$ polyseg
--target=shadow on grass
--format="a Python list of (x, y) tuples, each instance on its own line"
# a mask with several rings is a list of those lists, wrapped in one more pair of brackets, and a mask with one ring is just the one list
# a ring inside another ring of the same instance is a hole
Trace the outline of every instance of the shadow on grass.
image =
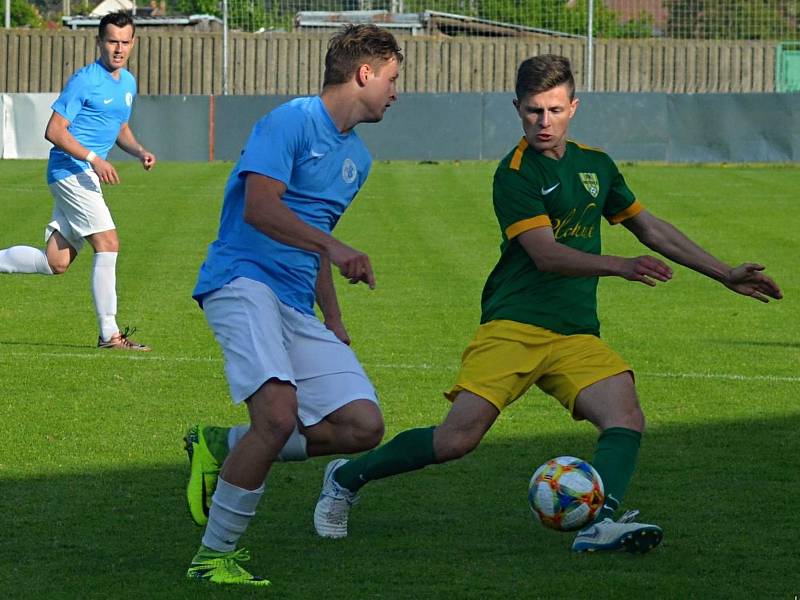
[(653, 429), (645, 438), (638, 475), (628, 493), (627, 505), (642, 509), (642, 519), (659, 523), (666, 530), (663, 546), (646, 556), (570, 554), (571, 536), (548, 531), (533, 523), (526, 502), (527, 479), (539, 463), (560, 453), (591, 457), (594, 435), (577, 427), (568, 434), (511, 438), (494, 431), (476, 452), (463, 460), (369, 485), (351, 515), (350, 538), (326, 541), (315, 537), (310, 521), (325, 459), (275, 466), (261, 510), (242, 542), (253, 551), (252, 571), (269, 576), (275, 584), (268, 590), (220, 588), (184, 581), (183, 575), (202, 533), (190, 522), (183, 502), (184, 463), (155, 468), (55, 475), (48, 477), (0, 480), (0, 513), (2, 518), (0, 596), (4, 598), (137, 598), (258, 597), (289, 598), (636, 598), (646, 595), (660, 598), (791, 598), (800, 591), (795, 559), (800, 519), (794, 507), (800, 491), (796, 457), (800, 455), (799, 415), (781, 420), (714, 423), (701, 427)]
[(0, 347), (5, 346), (37, 347), (42, 348), (51, 348), (55, 349), (62, 348), (89, 350), (97, 349), (95, 345), (87, 344), (73, 344), (65, 343), (43, 342), (24, 341), (4, 340), (0, 340)]
[(792, 341), (761, 341), (734, 339), (714, 339), (705, 341), (716, 344), (732, 346), (759, 347), (763, 347), (767, 348), (771, 347), (778, 348), (800, 348), (800, 342)]

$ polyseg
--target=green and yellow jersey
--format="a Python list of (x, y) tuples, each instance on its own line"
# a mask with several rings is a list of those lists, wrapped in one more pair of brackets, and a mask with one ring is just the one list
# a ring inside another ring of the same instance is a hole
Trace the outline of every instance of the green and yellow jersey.
[(572, 277), (540, 271), (516, 238), (522, 233), (534, 228), (547, 226), (552, 227), (556, 241), (580, 251), (599, 255), (601, 251), (601, 215), (613, 225), (638, 214), (643, 208), (635, 198), (612, 159), (604, 152), (568, 141), (564, 155), (558, 160), (533, 151), (524, 139), (501, 161), (495, 173), (493, 187), (494, 208), (502, 232), (501, 255), (483, 290), (481, 323), (503, 319), (539, 326), (564, 335), (581, 334), (599, 335), (596, 294), (598, 277)]

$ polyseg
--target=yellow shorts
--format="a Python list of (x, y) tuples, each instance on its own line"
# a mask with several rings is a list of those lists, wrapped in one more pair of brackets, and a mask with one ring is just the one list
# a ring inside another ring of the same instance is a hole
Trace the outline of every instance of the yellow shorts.
[(562, 335), (540, 327), (507, 320), (495, 320), (481, 325), (463, 354), (461, 367), (455, 384), (445, 395), (451, 402), (462, 389), (487, 399), (501, 411), (525, 393), (534, 383), (543, 391), (559, 400), (564, 407), (573, 413), (575, 398), (582, 389), (603, 379), (632, 369), (624, 360), (596, 336), (586, 334)]

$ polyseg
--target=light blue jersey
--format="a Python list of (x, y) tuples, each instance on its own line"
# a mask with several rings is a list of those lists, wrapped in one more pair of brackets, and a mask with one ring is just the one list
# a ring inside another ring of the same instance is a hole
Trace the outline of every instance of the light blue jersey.
[(371, 165), (371, 158), (364, 144), (354, 131), (344, 134), (340, 133), (328, 114), (320, 97), (304, 97), (295, 99), (277, 108), (256, 123), (239, 160), (228, 179), (217, 240), (210, 245), (207, 258), (201, 267), (193, 297), (201, 303), (204, 295), (220, 288), (237, 277), (245, 277), (267, 284), (282, 302), (304, 313), (313, 315), (316, 280), (320, 262), (318, 254), (280, 243), (244, 222), (245, 179), (248, 172), (264, 175), (282, 182), (288, 187), (282, 200), (303, 221), (329, 234), (366, 179)]
[[(119, 79), (114, 79), (99, 60), (78, 70), (69, 80), (60, 95), (50, 108), (70, 122), (68, 130), (82, 145), (105, 159), (117, 139), (121, 126), (129, 121), (133, 101), (136, 94), (136, 83), (132, 74), (125, 69), (119, 69)], [(92, 168), (88, 162), (76, 159), (57, 147), (53, 147), (50, 152), (47, 174), (48, 184)]]

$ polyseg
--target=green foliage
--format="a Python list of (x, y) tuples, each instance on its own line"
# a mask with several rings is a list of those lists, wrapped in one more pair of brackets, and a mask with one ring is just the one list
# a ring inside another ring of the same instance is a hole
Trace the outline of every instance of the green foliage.
[[(624, 505), (641, 509), (643, 520), (664, 526), (664, 544), (649, 556), (604, 555), (572, 556), (569, 537), (534, 525), (526, 501), (527, 481), (536, 465), (557, 454), (591, 455), (597, 432), (588, 423), (575, 423), (558, 405), (535, 388), (503, 413), (478, 449), (462, 460), (368, 485), (350, 518), (350, 537), (326, 541), (315, 536), (310, 521), (326, 459), (275, 465), (258, 513), (242, 541), (253, 553), (248, 568), (273, 580), (270, 590), (219, 589), (182, 578), (203, 532), (191, 524), (182, 498), (188, 469), (180, 438), (195, 421), (229, 424), (246, 421), (246, 408), (230, 406), (220, 351), (190, 293), (208, 245), (217, 231), (221, 197), (231, 163), (161, 163), (149, 174), (133, 161), (116, 163), (123, 183), (105, 189), (123, 243), (118, 262), (119, 323), (139, 326), (136, 338), (153, 346), (153, 352), (137, 356), (95, 350), (96, 324), (88, 289), (92, 250), (85, 249), (67, 274), (56, 277), (1, 275), (0, 330), (0, 514), (6, 516), (0, 542), (0, 599), (176, 600), (210, 598), (490, 600), (515, 598), (621, 600), (640, 598), (791, 598), (797, 591), (797, 535), (800, 518), (793, 501), (800, 497), (798, 375), (800, 360), (796, 226), (798, 168), (624, 165), (626, 180), (652, 213), (668, 219), (727, 262), (756, 259), (783, 285), (786, 300), (766, 305), (733, 294), (715, 282), (676, 265), (673, 281), (653, 288), (611, 277), (599, 283), (604, 339), (636, 367), (638, 389), (648, 420), (637, 472)], [(440, 393), (453, 382), (461, 352), (477, 327), (481, 286), (497, 258), (500, 234), (491, 207), (492, 162), (422, 164), (375, 162), (367, 184), (337, 228), (340, 239), (369, 254), (378, 275), (375, 291), (336, 280), (344, 317), (356, 351), (378, 390), (389, 438), (405, 428), (438, 423), (449, 406)], [(50, 199), (43, 177), (45, 161), (0, 161), (0, 187), (4, 195), (0, 248), (16, 243), (41, 244), (41, 226), (50, 219)], [(647, 252), (623, 226), (602, 227), (608, 253), (631, 256)]]
[(181, 15), (206, 14), (222, 17), (221, 1), (217, 0), (171, 0), (168, 4), (171, 12)]
[(36, 5), (31, 3), (26, 0), (11, 0), (10, 13), (12, 27), (22, 27), (39, 28), (43, 26), (44, 21)]
[[(426, 10), (435, 10), (507, 23), (577, 35), (586, 35), (588, 23), (588, 0), (575, 0), (568, 2), (561, 0), (406, 0), (405, 9), (410, 12), (418, 12)], [(625, 22), (619, 14), (611, 9), (601, 0), (595, 0), (594, 5), (594, 34), (600, 37), (616, 38), (648, 37), (653, 34), (653, 16), (644, 13), (632, 20)]]
[(667, 36), (676, 38), (729, 39), (755, 40), (764, 39), (799, 39), (798, 18), (800, 14), (800, 1), (796, 0), (666, 0), (669, 15), (666, 31)]

